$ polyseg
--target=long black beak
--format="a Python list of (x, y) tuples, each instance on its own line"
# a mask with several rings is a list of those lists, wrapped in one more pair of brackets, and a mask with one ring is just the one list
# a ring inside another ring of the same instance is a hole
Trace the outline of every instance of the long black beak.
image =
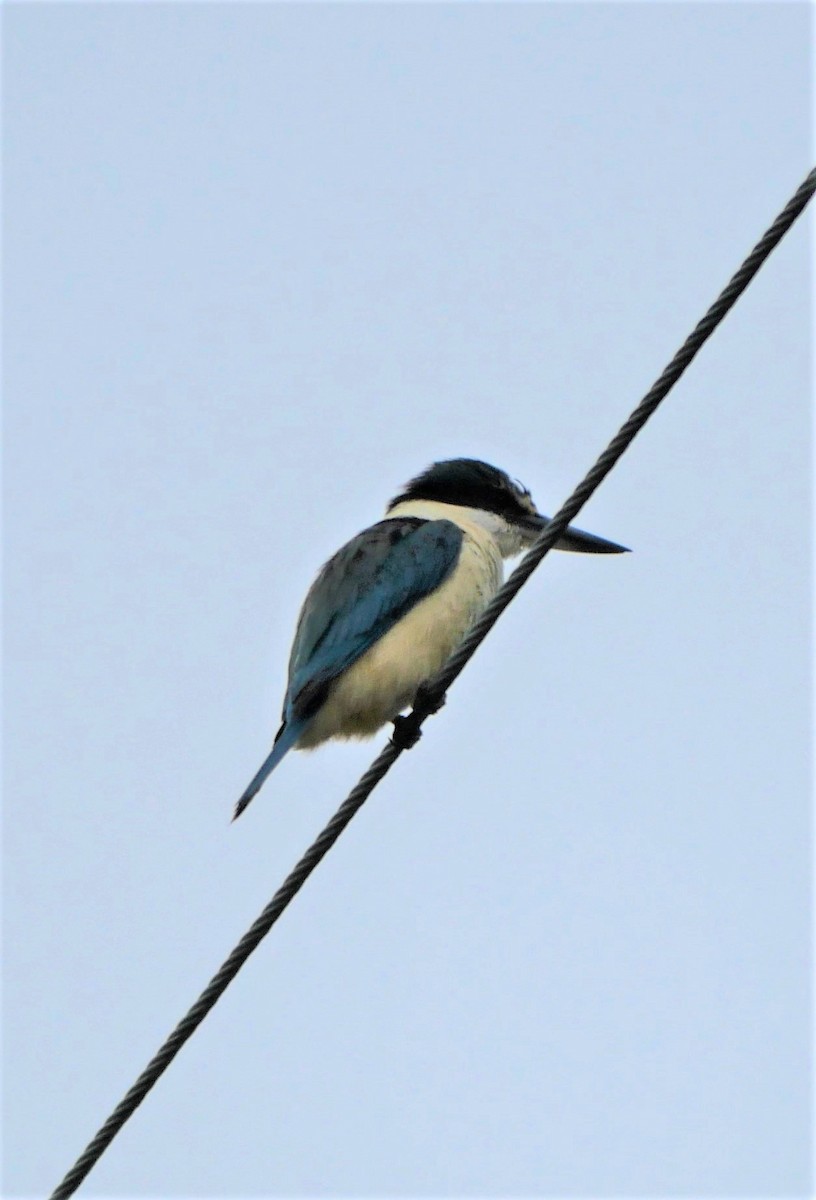
[[(563, 551), (582, 553), (603, 554), (613, 554), (629, 552), (629, 548), (578, 529), (573, 526), (569, 526), (555, 544), (554, 548)], [(529, 530), (539, 536), (543, 533), (549, 523), (550, 518), (537, 514), (526, 518), (524, 524)]]

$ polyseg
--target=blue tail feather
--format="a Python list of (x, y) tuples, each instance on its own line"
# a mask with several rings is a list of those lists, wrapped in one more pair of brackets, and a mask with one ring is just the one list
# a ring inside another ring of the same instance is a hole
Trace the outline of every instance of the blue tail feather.
[(236, 804), (233, 816), (233, 822), (242, 813), (261, 788), (268, 777), (288, 751), (292, 748), (304, 730), (309, 721), (301, 720), (296, 720), (289, 723), (284, 723), (277, 734), (273, 748)]

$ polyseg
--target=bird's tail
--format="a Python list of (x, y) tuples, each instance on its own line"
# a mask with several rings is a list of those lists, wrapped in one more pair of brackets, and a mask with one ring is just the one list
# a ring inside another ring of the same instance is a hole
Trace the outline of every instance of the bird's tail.
[(296, 720), (289, 723), (284, 722), (276, 736), (273, 748), (236, 804), (233, 816), (233, 822), (242, 813), (261, 788), (268, 777), (284, 756), (295, 744), (304, 731), (307, 722), (302, 720)]

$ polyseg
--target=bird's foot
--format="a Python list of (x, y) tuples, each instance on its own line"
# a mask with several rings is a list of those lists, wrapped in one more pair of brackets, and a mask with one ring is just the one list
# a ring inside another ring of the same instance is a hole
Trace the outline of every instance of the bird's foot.
[(444, 693), (438, 698), (432, 695), (426, 685), (422, 684), (418, 689), (413, 704), (414, 711), (420, 710), (423, 715), (432, 715), (438, 712), (446, 703), (446, 694)]
[(407, 715), (398, 715), (393, 719), (394, 731), (391, 740), (395, 747), (402, 751), (413, 748), (421, 737), (421, 730), (418, 717), (414, 711)]
[(416, 745), (422, 735), (421, 722), (428, 716), (438, 712), (444, 705), (447, 699), (444, 694), (438, 699), (432, 696), (425, 686), (421, 685), (418, 689), (414, 700), (412, 713), (394, 718), (394, 732), (391, 741), (399, 750), (407, 750)]

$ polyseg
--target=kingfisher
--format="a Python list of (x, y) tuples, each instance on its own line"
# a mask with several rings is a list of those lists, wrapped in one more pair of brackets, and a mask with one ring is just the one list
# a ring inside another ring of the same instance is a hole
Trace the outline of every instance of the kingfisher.
[[(503, 579), (503, 560), (520, 554), (539, 538), (551, 520), (537, 511), (529, 490), (501, 470), (475, 458), (458, 458), (436, 462), (409, 482), (387, 506), (385, 517), (356, 535), (324, 564), (307, 594), (299, 615), (290, 656), (281, 723), (271, 751), (236, 804), (233, 820), (241, 814), (288, 751), (311, 749), (330, 739), (368, 738), (393, 721), (396, 741), (402, 716), (453, 652), (500, 587)], [(555, 544), (555, 550), (610, 555), (625, 552), (627, 548), (569, 525)]]

